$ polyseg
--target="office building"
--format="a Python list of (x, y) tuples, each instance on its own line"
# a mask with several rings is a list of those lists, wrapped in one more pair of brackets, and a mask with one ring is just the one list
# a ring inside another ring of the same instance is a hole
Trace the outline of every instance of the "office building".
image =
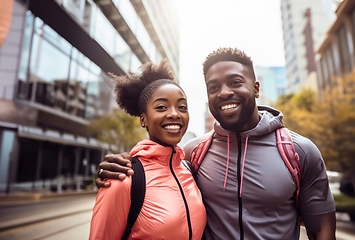
[[(296, 93), (302, 88), (304, 83), (312, 72), (316, 72), (315, 61), (315, 52), (324, 38), (327, 30), (335, 19), (334, 8), (335, 4), (335, 0), (281, 0), (281, 11), (283, 30), (284, 47), (286, 66), (287, 92)], [(316, 85), (307, 83), (306, 85), (312, 86)]]
[(287, 84), (286, 80), (285, 67), (264, 67), (256, 66), (255, 69), (256, 78), (260, 83), (260, 95), (257, 101), (258, 105), (271, 105), (276, 102), (278, 98), (282, 95), (286, 93), (286, 84)]
[(171, 64), (177, 79), (179, 72), (179, 46), (178, 19), (174, 1), (156, 0), (14, 0), (11, 26), (7, 37), (0, 50), (0, 190), (9, 192), (19, 189), (55, 189), (59, 191), (66, 188), (76, 188), (84, 182), (90, 182), (97, 165), (108, 151), (108, 145), (98, 141), (88, 133), (88, 122), (110, 112), (116, 107), (112, 97), (111, 80), (107, 73), (112, 72), (118, 75), (123, 74), (129, 70), (136, 71), (140, 65), (150, 60), (156, 63), (166, 57)]
[(317, 50), (317, 66), (318, 84), (319, 92), (321, 93), (329, 86), (334, 86), (336, 78), (342, 77), (349, 73), (354, 72), (355, 68), (355, 1), (351, 0), (344, 0), (338, 7), (336, 11), (336, 19), (329, 29), (327, 33), (326, 37)]

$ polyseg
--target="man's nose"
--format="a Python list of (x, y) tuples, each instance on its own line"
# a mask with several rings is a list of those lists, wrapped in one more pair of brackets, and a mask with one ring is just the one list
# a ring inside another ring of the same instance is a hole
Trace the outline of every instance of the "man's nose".
[(227, 98), (233, 95), (234, 93), (228, 86), (224, 84), (224, 85), (221, 86), (221, 89), (219, 95), (218, 93), (218, 97), (223, 98)]

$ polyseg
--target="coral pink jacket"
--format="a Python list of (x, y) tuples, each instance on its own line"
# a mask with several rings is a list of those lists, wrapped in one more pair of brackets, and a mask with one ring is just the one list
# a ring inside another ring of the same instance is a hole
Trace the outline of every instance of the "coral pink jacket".
[[(132, 229), (129, 239), (201, 239), (206, 223), (206, 214), (201, 195), (199, 190), (190, 172), (182, 165), (181, 160), (185, 157), (181, 148), (175, 147), (173, 152), (173, 147), (163, 146), (149, 140), (143, 140), (136, 145), (132, 150), (130, 154), (134, 157), (139, 157), (144, 167), (146, 178), (146, 193), (142, 209)], [(110, 188), (101, 188), (97, 195), (92, 217), (90, 233), (90, 240), (97, 239), (111, 240), (112, 239), (121, 239), (125, 229), (128, 214), (130, 206), (130, 199), (131, 177), (127, 177), (124, 181), (114, 180), (109, 180), (111, 184)]]

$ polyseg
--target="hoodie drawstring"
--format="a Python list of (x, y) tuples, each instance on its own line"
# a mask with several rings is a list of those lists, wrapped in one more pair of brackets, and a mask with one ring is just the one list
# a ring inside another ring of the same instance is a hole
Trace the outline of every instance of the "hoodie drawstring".
[(246, 155), (248, 140), (248, 136), (246, 136), (246, 139), (244, 151), (242, 162), (241, 173), (240, 186), (240, 190), (239, 195), (241, 198), (242, 194), (243, 179), (244, 177), (244, 167)]
[(228, 133), (227, 140), (227, 152), (226, 167), (225, 177), (224, 181), (223, 190), (224, 192), (226, 188), (226, 186), (228, 175), (229, 164), (230, 158), (230, 137)]

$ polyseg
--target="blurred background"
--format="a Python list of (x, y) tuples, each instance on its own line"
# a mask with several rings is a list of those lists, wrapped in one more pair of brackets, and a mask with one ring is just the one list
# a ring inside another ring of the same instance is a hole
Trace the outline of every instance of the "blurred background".
[[(262, 84), (258, 105), (269, 105), (280, 109), (285, 115), (284, 122), (287, 127), (311, 139), (320, 148), (327, 167), (332, 191), (337, 203), (339, 226), (345, 225), (339, 232), (344, 231), (344, 239), (354, 239), (347, 229), (354, 229), (355, 213), (355, 10), (355, 0), (222, 0), (218, 1), (208, 0), (0, 0), (0, 216), (0, 239), (63, 239), (63, 230), (55, 229), (65, 221), (69, 233), (78, 232), (74, 226), (85, 226), (83, 239), (87, 238), (88, 221), (97, 189), (93, 182), (99, 163), (107, 153), (128, 151), (138, 141), (146, 136), (138, 121), (120, 110), (114, 99), (109, 71), (117, 75), (136, 70), (148, 60), (157, 63), (164, 58), (168, 59), (179, 82), (187, 94), (190, 113), (190, 125), (181, 145), (193, 137), (203, 134), (212, 128), (214, 120), (208, 109), (202, 70), (202, 64), (207, 54), (220, 47), (236, 47), (246, 52), (253, 59), (257, 79)], [(55, 230), (50, 227), (27, 228), (28, 224), (41, 223), (49, 224), (49, 219), (60, 219), (61, 223), (51, 223)], [(88, 215), (70, 221), (62, 218), (80, 212)], [(29, 228), (36, 237), (29, 237)], [(43, 233), (44, 228), (49, 232)]]

